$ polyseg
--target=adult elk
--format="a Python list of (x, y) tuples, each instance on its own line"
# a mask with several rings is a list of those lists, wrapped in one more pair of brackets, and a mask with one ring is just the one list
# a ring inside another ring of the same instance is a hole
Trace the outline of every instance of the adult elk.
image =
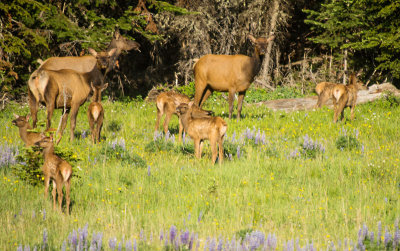
[(273, 40), (274, 36), (267, 38), (260, 38), (256, 39), (251, 35), (247, 35), (251, 42), (256, 46), (252, 57), (241, 55), (217, 55), (209, 54), (202, 57), (198, 60), (194, 67), (195, 83), (195, 96), (194, 100), (195, 104), (201, 107), (206, 99), (211, 95), (212, 91), (217, 91), (228, 92), (229, 106), (229, 118), (231, 118), (233, 110), (234, 96), (237, 91), (239, 93), (238, 100), (238, 108), (237, 119), (240, 119), (242, 104), (246, 91), (254, 79), (255, 75), (259, 72), (262, 61), (261, 57), (265, 54), (269, 42)]
[(53, 208), (56, 209), (56, 190), (58, 194), (58, 200), (59, 208), (60, 212), (63, 199), (63, 194), (62, 189), (65, 184), (66, 190), (66, 202), (67, 214), (69, 214), (70, 198), (70, 183), (72, 175), (72, 167), (69, 163), (58, 156), (54, 154), (54, 146), (52, 137), (47, 137), (43, 136), (41, 140), (34, 144), (43, 148), (44, 162), (42, 169), (44, 175), (45, 191), (45, 199), (48, 195), (48, 191), (50, 180), (54, 181), (53, 182), (53, 188), (52, 192), (53, 202)]
[(91, 133), (92, 139), (92, 141), (94, 144), (100, 140), (100, 135), (103, 123), (104, 115), (104, 109), (101, 103), (101, 92), (108, 87), (108, 83), (107, 83), (103, 86), (94, 86), (91, 82), (91, 87), (93, 91), (92, 101), (89, 106), (87, 112)]
[[(168, 130), (168, 126), (171, 118), (173, 114), (177, 114), (176, 111), (177, 106), (182, 103), (190, 103), (190, 98), (184, 94), (178, 93), (171, 91), (163, 92), (158, 95), (156, 99), (157, 117), (155, 127), (155, 131), (157, 132), (159, 128), (159, 124), (162, 117), (165, 113), (165, 117), (163, 127), (165, 135), (167, 134)], [(194, 105), (192, 113), (196, 117), (207, 117), (213, 114), (211, 113), (213, 112), (204, 110)], [(183, 140), (182, 139), (182, 134), (183, 128), (182, 123), (180, 118), (179, 120), (179, 141)]]
[(177, 112), (180, 117), (183, 126), (185, 130), (188, 134), (194, 141), (195, 155), (197, 158), (201, 158), (202, 146), (204, 140), (209, 139), (212, 152), (212, 163), (215, 163), (217, 156), (217, 143), (219, 148), (219, 164), (221, 164), (223, 159), (223, 138), (227, 130), (227, 123), (220, 117), (216, 117), (194, 118), (192, 115), (192, 110), (193, 106), (197, 106), (192, 102), (188, 104), (184, 103), (180, 104), (177, 108)]
[[(71, 142), (74, 138), (74, 131), (76, 124), (76, 119), (79, 107), (86, 101), (90, 91), (90, 87), (88, 83), (90, 77), (90, 73), (79, 73), (73, 70), (67, 69), (63, 69), (55, 71), (40, 68), (36, 71), (34, 80), (29, 82), (31, 92), (35, 94), (34, 97), (36, 101), (36, 107), (38, 102), (42, 102), (46, 105), (47, 111), (47, 118), (46, 129), (50, 128), (52, 115), (55, 109), (64, 109), (64, 115), (63, 113), (60, 133), (62, 134), (65, 128), (69, 113), (71, 114), (70, 127), (70, 136)], [(36, 117), (37, 109), (31, 109), (31, 113)], [(60, 136), (57, 143), (61, 140)]]
[(139, 44), (133, 41), (129, 40), (122, 36), (121, 36), (117, 30), (106, 52), (97, 52), (89, 47), (89, 53), (92, 54), (79, 57), (74, 56), (60, 57), (51, 57), (41, 63), (38, 69), (32, 73), (28, 82), (28, 98), (33, 122), (33, 127), (36, 127), (37, 119), (37, 114), (39, 98), (37, 90), (35, 88), (35, 80), (39, 70), (49, 70), (56, 71), (64, 69), (69, 69), (77, 72), (86, 74), (87, 79), (89, 84), (93, 82), (95, 86), (102, 86), (104, 83), (104, 79), (107, 72), (111, 70), (114, 66), (118, 57), (123, 50), (129, 50), (134, 49), (139, 50)]
[(339, 84), (334, 87), (332, 92), (337, 104), (334, 113), (334, 121), (336, 124), (339, 114), (341, 115), (341, 121), (344, 117), (344, 110), (347, 106), (351, 108), (351, 120), (353, 120), (355, 116), (355, 109), (357, 98), (357, 94), (359, 90), (365, 90), (368, 88), (362, 83), (357, 81), (356, 74), (352, 73), (350, 76), (348, 85)]

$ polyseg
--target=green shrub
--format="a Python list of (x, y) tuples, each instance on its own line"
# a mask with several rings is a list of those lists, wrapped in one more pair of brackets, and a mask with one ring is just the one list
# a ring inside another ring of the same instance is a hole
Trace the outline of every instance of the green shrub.
[(349, 150), (356, 149), (360, 148), (361, 145), (357, 138), (350, 135), (340, 135), (336, 141), (336, 145), (337, 149), (342, 150), (347, 149)]
[(189, 82), (189, 84), (177, 87), (177, 91), (188, 96), (188, 97), (193, 98), (195, 94), (195, 86), (194, 82)]
[(116, 139), (112, 142), (110, 144), (104, 145), (100, 151), (100, 153), (106, 156), (107, 160), (111, 160), (114, 159), (118, 160), (124, 163), (132, 165), (136, 167), (143, 168), (147, 166), (147, 164), (145, 160), (135, 153), (131, 153), (126, 149), (125, 145), (125, 141), (122, 137), (120, 140)]
[(122, 123), (114, 120), (112, 120), (108, 126), (107, 129), (109, 130), (107, 131), (116, 132), (120, 131), (122, 126), (121, 124)]

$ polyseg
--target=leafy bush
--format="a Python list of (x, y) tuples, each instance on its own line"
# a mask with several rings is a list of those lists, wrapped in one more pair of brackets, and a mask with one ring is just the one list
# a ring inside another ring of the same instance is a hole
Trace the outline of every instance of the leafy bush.
[(134, 153), (130, 153), (126, 148), (125, 144), (125, 140), (122, 138), (120, 139), (115, 139), (111, 144), (105, 145), (103, 147), (100, 152), (102, 154), (106, 156), (107, 160), (114, 159), (120, 160), (123, 163), (127, 163), (132, 164), (136, 167), (143, 168), (147, 166), (147, 164), (145, 160), (138, 155)]
[[(36, 146), (24, 148), (21, 152), (17, 157), (18, 164), (12, 167), (13, 173), (21, 179), (34, 186), (41, 184), (43, 179), (43, 174), (41, 168), (43, 166), (44, 160), (42, 150)], [(73, 169), (73, 175), (79, 177), (74, 167), (76, 163), (80, 160), (77, 156), (72, 150), (55, 146), (54, 152), (58, 156), (70, 163)]]
[(122, 123), (114, 120), (112, 120), (108, 126), (107, 129), (109, 130), (107, 131), (116, 132), (120, 131), (122, 126), (121, 124)]
[(194, 82), (189, 82), (189, 84), (177, 87), (177, 91), (188, 96), (188, 97), (193, 98), (195, 94), (195, 86)]
[(258, 88), (251, 88), (246, 92), (245, 101), (249, 103), (255, 103), (268, 100), (282, 99), (293, 98), (303, 97), (304, 96), (301, 92), (300, 88), (287, 87), (283, 86), (277, 86), (275, 90), (273, 91), (267, 91), (266, 89)]
[(344, 129), (342, 129), (342, 135), (340, 135), (336, 141), (336, 145), (337, 149), (342, 150), (346, 149), (349, 150), (355, 149), (359, 149), (361, 145), (358, 139), (358, 130), (354, 130), (354, 137), (353, 135), (349, 135), (347, 131)]

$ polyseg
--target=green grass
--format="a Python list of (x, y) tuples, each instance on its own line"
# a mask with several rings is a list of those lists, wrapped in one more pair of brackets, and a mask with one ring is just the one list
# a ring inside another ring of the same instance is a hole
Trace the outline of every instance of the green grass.
[[(176, 140), (173, 147), (158, 151), (146, 151), (144, 147), (153, 141), (156, 111), (154, 103), (136, 102), (104, 102), (105, 118), (102, 135), (103, 141), (97, 145), (92, 145), (89, 137), (69, 142), (69, 125), (59, 147), (73, 150), (80, 160), (75, 168), (79, 177), (72, 180), (72, 212), (70, 216), (52, 210), (51, 199), (43, 200), (44, 186), (33, 186), (26, 184), (13, 174), (10, 167), (0, 167), (0, 246), (6, 249), (15, 249), (20, 245), (40, 246), (46, 228), (49, 249), (58, 251), (71, 232), (88, 224), (89, 236), (94, 232), (103, 232), (103, 248), (108, 249), (109, 239), (116, 237), (118, 241), (147, 238), (138, 246), (143, 250), (162, 249), (162, 243), (158, 239), (161, 230), (168, 231), (172, 225), (183, 231), (188, 230), (198, 234), (201, 250), (208, 237), (237, 238), (247, 231), (257, 230), (277, 234), (279, 250), (289, 240), (298, 238), (302, 247), (312, 241), (317, 249), (326, 249), (330, 242), (347, 239), (357, 240), (358, 230), (365, 224), (375, 231), (379, 221), (391, 231), (400, 211), (399, 191), (400, 110), (398, 106), (390, 107), (383, 101), (357, 106), (355, 120), (333, 124), (333, 111), (326, 108), (314, 111), (286, 112), (273, 112), (265, 108), (246, 104), (242, 112), (244, 118), (239, 121), (227, 119), (228, 106), (226, 101), (209, 99), (206, 106), (228, 122), (227, 142), (235, 132), (237, 140), (247, 128), (264, 133), (266, 144), (255, 144), (251, 139), (237, 142), (245, 153), (241, 158), (225, 158), (223, 165), (211, 164), (211, 152), (208, 143), (204, 147), (202, 159), (198, 160), (190, 153), (179, 150), (180, 143)], [(16, 127), (11, 124), (12, 113), (27, 114), (29, 110), (27, 106), (11, 104), (0, 113), (0, 143), (23, 147)], [(314, 158), (292, 158), (288, 156), (296, 149), (300, 151), (305, 135), (321, 143), (326, 149)], [(148, 168), (108, 155), (108, 146), (117, 139), (125, 139), (125, 152), (145, 161)], [(343, 130), (357, 139), (362, 147), (341, 149), (336, 146), (337, 139), (343, 135)], [(80, 133), (89, 128), (86, 113), (87, 103), (79, 109), (76, 131)], [(175, 116), (170, 124), (172, 131), (177, 132), (178, 122)], [(57, 125), (61, 112), (57, 111), (53, 117), (53, 128)], [(41, 110), (38, 118), (44, 122), (45, 112)], [(350, 117), (347, 109), (344, 117)]]

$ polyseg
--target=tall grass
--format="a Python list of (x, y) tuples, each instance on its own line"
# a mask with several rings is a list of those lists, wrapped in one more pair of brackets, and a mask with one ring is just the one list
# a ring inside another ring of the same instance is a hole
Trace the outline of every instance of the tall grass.
[[(189, 152), (177, 151), (181, 143), (174, 141), (173, 147), (146, 152), (145, 147), (154, 140), (155, 104), (140, 101), (122, 102), (104, 102), (105, 118), (101, 144), (93, 145), (87, 136), (88, 124), (86, 116), (87, 103), (80, 109), (77, 120), (77, 134), (84, 135), (71, 143), (66, 132), (60, 146), (73, 150), (80, 160), (76, 165), (77, 176), (72, 180), (71, 199), (71, 216), (52, 210), (51, 199), (43, 200), (44, 187), (25, 184), (6, 166), (0, 168), (0, 246), (10, 250), (29, 246), (42, 248), (45, 239), (45, 250), (69, 248), (81, 231), (87, 232), (90, 246), (94, 239), (101, 240), (103, 249), (118, 249), (118, 245), (122, 245), (124, 249), (157, 250), (189, 247), (171, 242), (170, 233), (173, 225), (177, 230), (176, 235), (194, 236), (195, 243), (193, 248), (210, 248), (213, 244), (216, 250), (221, 240), (225, 248), (227, 242), (262, 238), (261, 234), (279, 249), (289, 249), (289, 245), (325, 249), (346, 241), (348, 247), (358, 246), (359, 230), (365, 225), (372, 229), (380, 222), (383, 234), (386, 228), (394, 238), (396, 230), (395, 223), (400, 211), (399, 141), (400, 108), (387, 106), (383, 101), (356, 107), (356, 120), (332, 124), (333, 112), (326, 108), (314, 111), (286, 112), (273, 112), (263, 107), (244, 105), (242, 121), (228, 120), (227, 116), (228, 104), (221, 99), (211, 100), (205, 105), (228, 122), (227, 143), (233, 144), (232, 150), (239, 148), (240, 154), (226, 157), (222, 165), (212, 165), (210, 146), (205, 145), (203, 158), (198, 160)], [(28, 114), (28, 107), (11, 104), (0, 115), (0, 133), (1, 145), (12, 147), (23, 147), (16, 127), (11, 124), (12, 113)], [(337, 141), (345, 133), (356, 138), (361, 147), (337, 147)], [(319, 149), (313, 157), (290, 157), (293, 152), (313, 149), (309, 141), (318, 142), (315, 149)], [(118, 157), (117, 152), (110, 153), (123, 138), (123, 153), (134, 158), (127, 161)], [(170, 122), (172, 132), (176, 132), (178, 125), (177, 117)], [(57, 125), (60, 114), (58, 110), (53, 117), (53, 125)], [(45, 111), (40, 111), (38, 119), (45, 120)], [(145, 164), (136, 165), (134, 160), (143, 160)]]

